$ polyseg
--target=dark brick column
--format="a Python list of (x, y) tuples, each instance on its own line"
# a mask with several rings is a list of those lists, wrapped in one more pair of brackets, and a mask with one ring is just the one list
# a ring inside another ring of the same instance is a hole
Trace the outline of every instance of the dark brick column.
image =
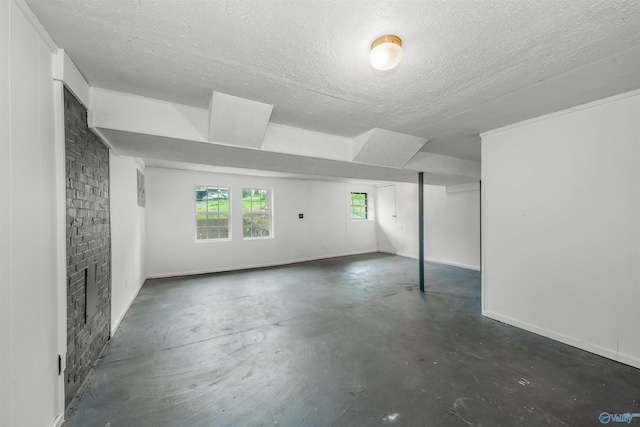
[(69, 404), (100, 354), (110, 337), (111, 297), (109, 187), (109, 151), (87, 126), (87, 111), (65, 87), (64, 99), (65, 111), (65, 138), (67, 190), (66, 202), (67, 214), (67, 332), (68, 344), (65, 377), (65, 404)]

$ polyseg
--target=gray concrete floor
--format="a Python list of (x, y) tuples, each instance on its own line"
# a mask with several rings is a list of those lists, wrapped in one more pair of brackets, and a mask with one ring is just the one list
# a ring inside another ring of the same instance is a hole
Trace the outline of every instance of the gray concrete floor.
[(486, 318), (480, 315), (480, 274), (474, 271), (428, 263), (426, 293), (417, 291), (417, 261), (385, 254), (367, 254), (258, 270), (147, 281), (88, 380), (68, 410), (66, 426), (364, 426), (373, 425), (422, 426), (597, 426), (599, 413), (640, 412), (640, 374), (639, 370)]

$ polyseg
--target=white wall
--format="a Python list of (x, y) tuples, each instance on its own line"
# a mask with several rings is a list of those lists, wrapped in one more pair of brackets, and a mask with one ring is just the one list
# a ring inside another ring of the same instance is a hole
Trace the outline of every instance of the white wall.
[(396, 186), (396, 222), (397, 238), (396, 243), (398, 255), (414, 258), (418, 258), (419, 253), (418, 216), (418, 184), (399, 183), (394, 186)]
[[(375, 221), (353, 221), (349, 220), (348, 192), (353, 191), (364, 191), (375, 197), (375, 187), (371, 186), (329, 182), (255, 177), (175, 170), (147, 167), (146, 172), (147, 197), (146, 216), (146, 272), (148, 277), (157, 277), (229, 270), (281, 264), (319, 258), (376, 251)], [(195, 187), (201, 185), (231, 187), (232, 241), (208, 242), (195, 242)], [(252, 187), (273, 188), (274, 238), (262, 240), (242, 240), (241, 195), (242, 189)], [(299, 213), (305, 214), (303, 219), (298, 218)]]
[(62, 421), (60, 384), (58, 373), (58, 293), (56, 257), (56, 178), (54, 143), (54, 91), (51, 70), (52, 52), (16, 3), (3, 1), (0, 5), (0, 261), (0, 394), (0, 426), (50, 426)]
[(483, 314), (488, 316), (640, 368), (640, 90), (488, 133), (482, 136), (483, 180)]
[[(425, 260), (479, 270), (480, 266), (480, 198), (479, 191), (471, 191), (448, 193), (445, 186), (424, 185)], [(396, 210), (398, 225), (398, 238), (397, 243), (398, 255), (414, 258), (418, 258), (418, 188), (417, 184), (398, 183), (396, 187)]]
[(424, 194), (425, 200), (425, 258), (431, 261), (454, 265), (478, 270), (480, 266), (480, 193), (478, 189), (460, 192), (447, 192), (447, 187), (441, 186), (426, 185)]
[(144, 269), (145, 259), (145, 208), (138, 206), (137, 199), (137, 170), (144, 172), (143, 164), (130, 157), (113, 155), (110, 151), (110, 202), (112, 269), (111, 334), (113, 335), (129, 307), (137, 295), (146, 278)]

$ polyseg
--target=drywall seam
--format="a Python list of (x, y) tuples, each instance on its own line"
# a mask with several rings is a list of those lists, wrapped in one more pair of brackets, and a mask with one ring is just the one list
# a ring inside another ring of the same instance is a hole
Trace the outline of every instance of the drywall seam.
[[(12, 97), (13, 93), (12, 78), (11, 32), (13, 23), (11, 5), (7, 4), (6, 9), (1, 10), (6, 13), (4, 20), (8, 24), (3, 31), (7, 35), (1, 41), (6, 48), (2, 50), (2, 60), (0, 73), (7, 70), (2, 83), (6, 82), (6, 99), (3, 99), (3, 111), (7, 111), (6, 118), (0, 118), (0, 123), (3, 127), (0, 131), (3, 137), (6, 131), (7, 141), (2, 140), (2, 144), (6, 149), (6, 169), (2, 173), (0, 178), (7, 177), (3, 184), (0, 180), (0, 195), (4, 196), (9, 201), (8, 206), (1, 209), (6, 210), (6, 222), (8, 226), (5, 236), (0, 229), (0, 236), (7, 239), (2, 243), (8, 247), (6, 258), (6, 268), (4, 272), (8, 280), (8, 287), (3, 282), (2, 287), (5, 291), (0, 290), (0, 309), (5, 312), (0, 318), (3, 324), (2, 332), (6, 331), (8, 336), (3, 338), (3, 350), (0, 354), (2, 365), (0, 369), (0, 382), (6, 380), (8, 384), (0, 389), (0, 395), (4, 404), (0, 403), (0, 423), (6, 420), (9, 424), (14, 421), (15, 411), (13, 387), (15, 373), (14, 368), (14, 324), (13, 320), (14, 314), (14, 272), (13, 264), (14, 260), (13, 241), (13, 211), (10, 207), (13, 197), (14, 169), (12, 165), (13, 149), (13, 106)], [(0, 154), (3, 154), (1, 147)]]
[(13, 2), (20, 10), (23, 15), (45, 44), (52, 54), (56, 54), (58, 50), (58, 47), (51, 37), (42, 25), (31, 9), (27, 4), (25, 0), (13, 0)]

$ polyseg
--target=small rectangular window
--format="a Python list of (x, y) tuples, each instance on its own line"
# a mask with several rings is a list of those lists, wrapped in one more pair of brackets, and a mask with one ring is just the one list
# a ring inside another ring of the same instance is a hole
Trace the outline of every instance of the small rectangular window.
[(137, 202), (138, 206), (143, 207), (145, 207), (145, 192), (144, 175), (139, 169), (135, 169), (137, 170)]
[(351, 219), (356, 220), (368, 220), (368, 202), (367, 193), (351, 192)]
[(243, 237), (247, 239), (256, 238), (267, 238), (272, 237), (272, 190), (268, 189), (252, 188), (244, 188), (242, 194), (243, 230)]
[(229, 187), (212, 187), (198, 186), (195, 191), (196, 205), (196, 240), (228, 240), (230, 236), (230, 218), (229, 191)]

